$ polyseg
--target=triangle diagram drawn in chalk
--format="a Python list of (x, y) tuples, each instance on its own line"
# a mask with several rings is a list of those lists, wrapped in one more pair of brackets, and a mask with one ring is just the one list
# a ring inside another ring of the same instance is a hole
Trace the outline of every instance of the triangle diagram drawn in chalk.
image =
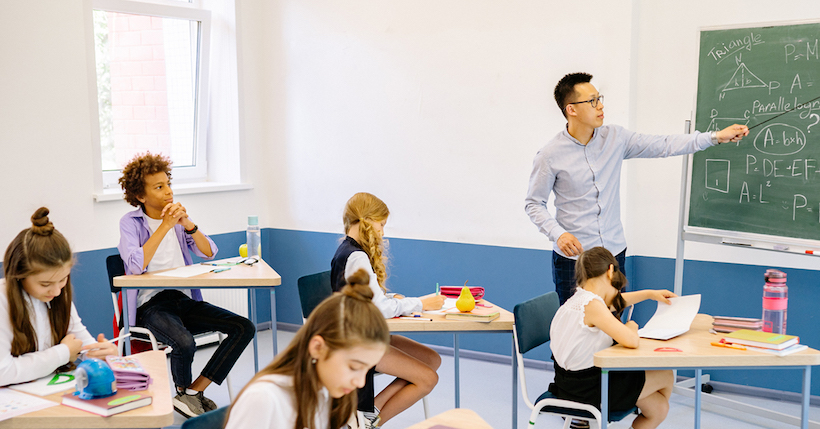
[(746, 88), (767, 87), (767, 84), (765, 83), (746, 67), (745, 63), (740, 63), (738, 67), (730, 79), (724, 87), (723, 91)]

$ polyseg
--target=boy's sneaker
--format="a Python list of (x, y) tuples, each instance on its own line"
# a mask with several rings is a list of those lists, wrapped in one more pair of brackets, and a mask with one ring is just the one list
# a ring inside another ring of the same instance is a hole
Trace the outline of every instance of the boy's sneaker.
[(573, 429), (589, 429), (590, 425), (589, 421), (577, 419), (572, 419), (570, 424), (570, 428)]
[(205, 413), (205, 409), (203, 408), (203, 404), (198, 395), (189, 395), (182, 392), (176, 395), (172, 400), (174, 409), (185, 417), (188, 418), (194, 417)]
[(380, 420), (381, 420), (379, 415), (380, 411), (377, 407), (374, 406), (374, 412), (361, 412), (364, 417), (364, 421), (362, 427), (364, 429), (380, 429)]
[(204, 396), (204, 392), (199, 392), (195, 395), (199, 399), (205, 412), (211, 411), (217, 409), (218, 407), (215, 402), (208, 398)]

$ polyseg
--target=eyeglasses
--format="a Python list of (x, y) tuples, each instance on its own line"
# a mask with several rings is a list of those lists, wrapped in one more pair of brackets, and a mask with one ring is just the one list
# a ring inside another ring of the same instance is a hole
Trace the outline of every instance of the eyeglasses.
[(566, 103), (569, 104), (577, 104), (590, 103), (591, 107), (593, 108), (597, 108), (598, 103), (603, 101), (604, 96), (602, 95), (597, 96), (599, 97), (595, 97), (589, 100), (576, 102)]

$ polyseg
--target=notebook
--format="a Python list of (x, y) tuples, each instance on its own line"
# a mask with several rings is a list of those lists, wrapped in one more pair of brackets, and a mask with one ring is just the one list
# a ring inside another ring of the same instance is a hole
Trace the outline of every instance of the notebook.
[(79, 392), (74, 392), (68, 393), (62, 396), (62, 404), (68, 406), (86, 411), (103, 416), (109, 416), (152, 404), (152, 396), (142, 393), (137, 393), (127, 390), (118, 390), (114, 395), (106, 397), (86, 400), (78, 398)]
[(455, 308), (450, 309), (444, 312), (446, 320), (461, 320), (483, 322), (488, 323), (498, 318), (500, 314), (497, 309), (493, 308), (479, 307), (478, 306), (469, 312), (462, 312)]
[(46, 396), (75, 388), (76, 382), (72, 373), (53, 373), (45, 377), (28, 382), (8, 386), (10, 389), (39, 396)]
[(659, 302), (655, 313), (642, 329), (638, 329), (639, 336), (643, 338), (663, 340), (667, 340), (687, 332), (690, 328), (691, 324), (698, 312), (700, 306), (701, 294), (695, 294), (673, 298), (669, 298), (671, 304), (667, 304)]
[(777, 350), (784, 349), (799, 342), (799, 337), (789, 335), (766, 332), (741, 329), (733, 332), (724, 336), (725, 341), (730, 343)]

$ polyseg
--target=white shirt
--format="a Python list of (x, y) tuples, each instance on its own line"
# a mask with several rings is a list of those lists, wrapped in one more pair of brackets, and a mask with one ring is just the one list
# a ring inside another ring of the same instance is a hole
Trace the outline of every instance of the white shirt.
[[(146, 272), (149, 272), (186, 266), (181, 250), (175, 231), (172, 227), (165, 235), (146, 268)], [(155, 295), (164, 289), (140, 289), (138, 294), (137, 305), (138, 307), (149, 301)], [(155, 232), (162, 222), (162, 219), (153, 219), (146, 216), (148, 227), (152, 234)], [(191, 298), (190, 289), (180, 290)]]
[[(280, 374), (270, 374), (262, 377), (248, 386), (232, 407), (226, 429), (264, 428), (287, 429), (293, 428), (296, 420), (296, 399), (293, 386), (293, 377)], [(330, 412), (332, 399), (327, 389), (322, 388), (319, 393), (315, 421), (317, 429), (329, 429)]]
[[(11, 356), (11, 343), (13, 339), (13, 333), (9, 313), (9, 306), (5, 279), (0, 279), (0, 386), (24, 382), (47, 376), (61, 366), (68, 363), (70, 356), (68, 346), (61, 344), (54, 345), (51, 336), (51, 327), (48, 315), (48, 308), (45, 303), (32, 297), (23, 291), (27, 304), (31, 322), (37, 336), (37, 351), (28, 353), (17, 357)], [(71, 308), (71, 317), (68, 332), (80, 340), (84, 346), (96, 342), (82, 323), (73, 302)]]
[(370, 277), (369, 286), (373, 293), (372, 301), (381, 312), (385, 318), (391, 318), (403, 315), (409, 315), (414, 312), (421, 312), (423, 308), (422, 301), (418, 298), (407, 297), (400, 299), (387, 296), (379, 285), (377, 277), (371, 266), (368, 256), (364, 251), (357, 251), (350, 254), (345, 265), (345, 272), (344, 277), (348, 278), (360, 269), (365, 269), (368, 273)]
[(593, 354), (613, 345), (613, 339), (607, 334), (596, 327), (589, 327), (584, 322), (585, 308), (593, 299), (605, 304), (604, 300), (598, 295), (579, 287), (571, 298), (566, 301), (555, 314), (550, 329), (550, 346), (557, 364), (568, 371), (576, 371), (594, 367)]

